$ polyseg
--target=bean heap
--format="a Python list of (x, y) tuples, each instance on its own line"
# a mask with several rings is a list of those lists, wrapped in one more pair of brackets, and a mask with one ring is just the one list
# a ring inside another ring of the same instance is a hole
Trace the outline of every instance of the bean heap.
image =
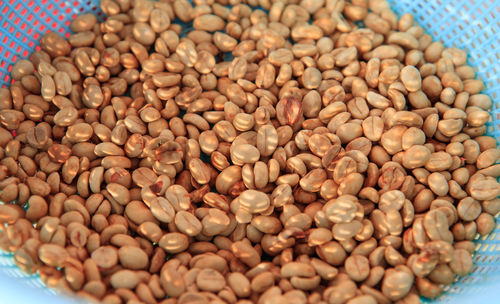
[[(101, 0), (101, 8), (108, 17), (100, 23), (93, 14), (78, 15), (69, 25), (73, 33), (66, 39), (51, 31), (41, 38), (41, 49), (12, 66), (12, 87), (0, 89), (0, 197), (1, 249), (13, 252), (16, 264), (27, 273), (37, 273), (48, 286), (106, 303), (248, 303), (411, 304), (420, 302), (420, 295), (435, 299), (456, 276), (472, 272), (476, 235), (485, 236), (495, 228), (495, 215), (500, 211), (499, 152), (494, 138), (485, 136), (492, 100), (480, 92), (484, 87), (466, 61), (466, 52), (433, 41), (408, 13), (398, 18), (385, 0), (194, 0), (194, 6), (185, 0)], [(179, 20), (195, 28), (184, 36)]]

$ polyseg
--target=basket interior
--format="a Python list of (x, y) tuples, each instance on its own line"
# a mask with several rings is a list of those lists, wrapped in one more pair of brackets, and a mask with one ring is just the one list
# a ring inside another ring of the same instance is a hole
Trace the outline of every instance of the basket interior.
[[(443, 41), (446, 46), (454, 46), (464, 49), (469, 55), (469, 64), (474, 67), (479, 78), (483, 80), (486, 86), (484, 92), (490, 96), (494, 103), (491, 112), (491, 120), (488, 124), (488, 134), (500, 142), (500, 38), (500, 7), (497, 0), (388, 0), (396, 14), (412, 13), (417, 21), (434, 39)], [(52, 30), (68, 36), (70, 20), (80, 13), (91, 12), (102, 18), (98, 0), (69, 1), (59, 0), (0, 0), (0, 83), (0, 87), (7, 87), (11, 81), (10, 76), (12, 64), (20, 58), (26, 58), (34, 50), (39, 48), (38, 41), (45, 32)], [(426, 303), (464, 303), (479, 302), (482, 298), (491, 304), (492, 297), (500, 295), (500, 223), (489, 236), (476, 239), (476, 249), (473, 273), (467, 276), (459, 278), (451, 285), (445, 288), (445, 293), (434, 301), (423, 299)], [(59, 302), (59, 298), (54, 297), (55, 292), (45, 287), (37, 275), (29, 276), (20, 271), (14, 263), (11, 254), (0, 251), (0, 286), (0, 290), (7, 292), (5, 299), (9, 299), (10, 293), (18, 302), (23, 298), (40, 300), (50, 296), (50, 301)], [(68, 298), (61, 302), (68, 303)]]

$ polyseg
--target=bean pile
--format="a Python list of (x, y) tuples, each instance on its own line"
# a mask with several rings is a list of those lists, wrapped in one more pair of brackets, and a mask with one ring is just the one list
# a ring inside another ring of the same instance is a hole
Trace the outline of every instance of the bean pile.
[[(52, 31), (41, 38), (41, 49), (12, 66), (12, 87), (0, 89), (0, 201), (0, 248), (13, 252), (16, 264), (27, 273), (37, 273), (48, 286), (106, 303), (248, 303), (411, 304), (420, 302), (420, 295), (435, 299), (457, 275), (467, 275), (473, 268), (474, 237), (487, 235), (495, 228), (495, 215), (500, 211), (499, 152), (494, 138), (485, 136), (492, 100), (481, 92), (484, 84), (466, 62), (466, 52), (433, 41), (408, 13), (398, 18), (385, 0), (194, 0), (195, 6), (184, 0), (101, 0), (101, 8), (108, 17), (100, 23), (93, 14), (78, 15), (69, 25), (73, 33), (67, 40)], [(179, 20), (195, 28), (183, 37)]]

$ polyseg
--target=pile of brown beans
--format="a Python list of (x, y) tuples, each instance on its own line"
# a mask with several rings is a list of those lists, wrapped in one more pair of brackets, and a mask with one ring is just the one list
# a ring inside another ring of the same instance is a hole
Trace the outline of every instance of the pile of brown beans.
[[(466, 61), (466, 52), (433, 41), (408, 13), (398, 18), (385, 0), (195, 0), (193, 5), (185, 0), (101, 0), (101, 8), (108, 17), (103, 23), (90, 13), (77, 16), (69, 26), (73, 32), (67, 40), (52, 31), (41, 38), (41, 49), (12, 67), (12, 87), (0, 89), (0, 201), (0, 248), (14, 253), (15, 264), (28, 273), (37, 273), (48, 286), (106, 303), (246, 303), (411, 304), (420, 302), (420, 295), (435, 299), (456, 276), (473, 271), (474, 238), (487, 235), (495, 228), (495, 215), (500, 211), (499, 152), (494, 138), (485, 136), (492, 100), (480, 92), (484, 87)], [(191, 23), (194, 29), (181, 37), (182, 27), (175, 20)], [(223, 61), (229, 53), (235, 59)]]

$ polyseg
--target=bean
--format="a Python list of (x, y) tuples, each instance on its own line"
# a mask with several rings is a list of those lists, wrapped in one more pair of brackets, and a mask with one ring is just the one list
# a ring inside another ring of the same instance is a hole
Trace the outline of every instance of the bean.
[(240, 273), (234, 272), (230, 273), (227, 279), (227, 283), (238, 297), (248, 297), (251, 293), (250, 283), (247, 277)]
[(83, 14), (78, 16), (72, 21), (70, 25), (70, 29), (74, 32), (81, 32), (91, 30), (96, 23), (97, 23), (97, 19), (95, 15), (88, 13), (87, 14)]
[(321, 82), (322, 78), (321, 73), (318, 69), (310, 67), (310, 68), (305, 69), (303, 76), (302, 74), (304, 84), (304, 88), (305, 87), (309, 89), (313, 89), (318, 88)]
[(42, 262), (50, 266), (57, 267), (63, 266), (65, 262), (69, 257), (69, 255), (65, 248), (55, 244), (44, 244), (39, 247), (38, 252), (38, 256)]
[(303, 263), (296, 262), (292, 262), (284, 265), (281, 269), (281, 276), (285, 277), (300, 276), (307, 277), (311, 277), (315, 275), (316, 274), (315, 270), (311, 265)]
[(189, 241), (187, 236), (184, 234), (176, 232), (171, 232), (163, 235), (160, 239), (158, 243), (160, 247), (164, 249), (167, 253), (178, 253), (183, 251), (187, 249), (189, 245)]
[(255, 190), (247, 190), (240, 194), (239, 200), (240, 206), (241, 206), (250, 212), (255, 213), (261, 212), (265, 210), (269, 207), (270, 203), (270, 199), (265, 193)]
[(27, 219), (34, 222), (39, 220), (41, 218), (47, 214), (48, 210), (48, 205), (44, 198), (40, 196), (36, 195), (32, 195), (28, 200), (28, 208), (26, 211), (26, 215), (25, 215)]
[(431, 240), (443, 240), (448, 241), (452, 238), (451, 233), (448, 229), (448, 222), (444, 213), (444, 212), (438, 209), (434, 209), (425, 214), (423, 225), (424, 223), (425, 230), (427, 234)]
[(135, 270), (142, 269), (146, 268), (149, 262), (149, 259), (146, 253), (141, 249), (137, 247), (133, 246), (122, 246), (118, 251), (118, 256), (119, 260), (123, 267)]
[(262, 156), (269, 156), (274, 152), (278, 145), (278, 133), (275, 128), (271, 125), (265, 125), (258, 129), (256, 141), (257, 148)]
[(242, 241), (237, 241), (239, 242), (235, 242), (231, 245), (231, 249), (234, 255), (238, 258), (244, 263), (251, 267), (253, 267), (260, 263), (261, 258), (258, 252), (252, 246), (247, 243)]
[(359, 119), (363, 119), (367, 117), (369, 113), (369, 109), (364, 99), (359, 97), (350, 100), (347, 104), (348, 111), (351, 113), (352, 117)]
[(338, 242), (332, 241), (317, 247), (316, 251), (318, 255), (321, 259), (334, 266), (340, 265), (346, 260), (347, 254), (341, 245)]
[(419, 90), (421, 87), (421, 77), (419, 71), (413, 66), (406, 66), (401, 70), (401, 74), (400, 76), (403, 83), (406, 89), (411, 92), (415, 92)]
[(196, 284), (201, 290), (215, 292), (220, 291), (226, 284), (224, 277), (220, 273), (215, 270), (206, 268), (206, 269), (201, 270), (198, 274), (196, 278)]
[(251, 282), (251, 287), (252, 291), (257, 292), (262, 292), (266, 290), (274, 284), (274, 277), (272, 273), (270, 272), (262, 272), (253, 278)]
[(12, 79), (16, 80), (20, 80), (25, 76), (33, 74), (35, 70), (35, 68), (32, 62), (28, 60), (21, 59), (14, 64), (11, 71), (11, 75)]
[(154, 243), (158, 243), (158, 242), (162, 236), (162, 231), (160, 227), (156, 224), (152, 222), (143, 222), (137, 229), (138, 233), (148, 239), (152, 242)]
[(52, 77), (47, 75), (43, 76), (42, 75), (41, 84), (41, 92), (42, 96), (45, 101), (49, 101), (53, 99), (55, 97), (56, 93), (56, 88), (55, 83)]
[(471, 195), (474, 199), (481, 200), (489, 200), (493, 199), (497, 197), (500, 190), (499, 184), (494, 180), (482, 180), (480, 181), (476, 181), (469, 185), (469, 190)]
[(414, 280), (412, 276), (406, 272), (402, 271), (393, 270), (392, 272), (386, 274), (382, 282), (382, 292), (391, 300), (396, 301), (405, 297), (408, 293), (412, 285)]
[(362, 124), (363, 130), (364, 135), (370, 140), (373, 141), (377, 141), (381, 138), (383, 130), (383, 121), (380, 117), (374, 116), (370, 116), (364, 120)]
[[(12, 85), (0, 91), (0, 179), (0, 222), (6, 224), (0, 235), (1, 248), (13, 252), (15, 261), (25, 272), (38, 273), (44, 282), (105, 303), (140, 302), (153, 303), (168, 296), (164, 303), (244, 302), (417, 303), (421, 296), (435, 298), (458, 276), (472, 272), (475, 235), (485, 236), (496, 228), (495, 215), (500, 211), (498, 178), (500, 171), (495, 139), (485, 135), (493, 102), (489, 96), (478, 93), (486, 87), (466, 62), (466, 52), (432, 40), (408, 13), (398, 18), (385, 1), (329, 1), (309, 0), (286, 2), (251, 1), (247, 3), (208, 3), (101, 0), (101, 9), (108, 17), (103, 21), (88, 13), (76, 16), (68, 25), (73, 32), (67, 39), (52, 31), (41, 37), (40, 50), (12, 64)], [(174, 19), (193, 24), (194, 30), (186, 32)], [(270, 13), (251, 8), (259, 5)]]
[(356, 296), (356, 285), (354, 282), (344, 279), (346, 280), (339, 281), (339, 283), (328, 293), (328, 297), (329, 301), (335, 302), (337, 301), (342, 302), (346, 302), (350, 299)]
[(189, 163), (189, 167), (191, 174), (196, 181), (201, 185), (209, 183), (210, 179), (210, 172), (207, 166), (199, 159), (192, 159)]
[(173, 220), (175, 215), (175, 211), (172, 205), (169, 201), (164, 198), (160, 197), (157, 197), (150, 202), (150, 206), (151, 210), (152, 213), (155, 218), (162, 222), (169, 223)]
[(335, 223), (349, 222), (354, 219), (357, 208), (353, 201), (349, 197), (338, 197), (340, 198), (330, 200), (324, 205), (323, 209), (327, 216), (329, 220)]
[(217, 209), (213, 208), (208, 211), (208, 215), (205, 216), (202, 221), (203, 229), (203, 234), (208, 235), (217, 235), (223, 232), (230, 224), (230, 218), (225, 214), (227, 213)]
[(189, 236), (193, 236), (197, 235), (201, 232), (202, 228), (202, 225), (200, 221), (192, 214), (186, 211), (180, 211), (176, 213), (174, 221), (176, 226), (179, 230), (180, 231), (188, 235)]
[(461, 275), (465, 275), (471, 272), (473, 267), (472, 258), (470, 253), (463, 249), (458, 249), (453, 252), (451, 263), (450, 261), (449, 265), (451, 269), (451, 270), (457, 274)]
[(351, 255), (346, 259), (345, 263), (346, 271), (350, 278), (356, 281), (362, 281), (366, 279), (370, 273), (369, 262), (367, 258), (363, 256), (359, 255)]
[(465, 221), (472, 221), (474, 220), (480, 215), (481, 211), (481, 206), (478, 201), (475, 200), (470, 197), (469, 197), (462, 199), (459, 203), (457, 207), (457, 211), (460, 218), (461, 218)]
[(477, 227), (477, 231), (481, 236), (487, 235), (493, 231), (495, 227), (495, 220), (492, 215), (491, 215), (487, 213), (481, 213), (477, 219), (476, 218)]
[(134, 289), (137, 285), (139, 281), (137, 276), (136, 273), (130, 270), (120, 270), (116, 272), (110, 277), (110, 282), (114, 289), (115, 288), (119, 288)]
[(414, 145), (404, 152), (402, 161), (404, 168), (412, 169), (425, 166), (425, 165), (431, 157), (431, 153), (427, 147), (419, 145)]
[(201, 30), (210, 32), (214, 32), (223, 29), (225, 24), (222, 18), (218, 17), (219, 16), (209, 14), (205, 14), (195, 18), (193, 21), (193, 27), (197, 30)]
[(379, 203), (379, 209), (386, 212), (386, 211), (393, 210), (400, 210), (403, 206), (405, 197), (403, 193), (401, 191), (397, 190), (392, 190), (384, 193), (380, 196)]
[(302, 189), (306, 191), (313, 192), (319, 192), (320, 188), (322, 184), (326, 179), (327, 178), (325, 170), (321, 169), (314, 169), (308, 173), (301, 179), (299, 183)]
[(69, 54), (71, 48), (68, 42), (63, 38), (54, 32), (50, 32), (43, 36), (40, 41), (41, 46), (42, 50), (43, 50), (53, 57), (62, 56)]
[(495, 149), (489, 149), (485, 151), (484, 151), (478, 156), (476, 164), (477, 164), (477, 168), (480, 169), (488, 167), (496, 163), (496, 162), (500, 157), (499, 150)]
[(118, 252), (114, 247), (108, 246), (104, 246), (102, 247), (97, 248), (99, 249), (93, 251), (91, 256), (93, 261), (97, 264), (97, 266), (104, 268), (110, 268), (116, 265), (118, 261)]
[(500, 203), (499, 199), (492, 199), (494, 200), (490, 200), (481, 202), (481, 206), (484, 211), (492, 215), (496, 215), (498, 212), (499, 207), (500, 209)]
[(449, 190), (449, 186), (447, 182), (445, 177), (441, 174), (436, 172), (432, 173), (428, 176), (427, 182), (430, 188), (435, 194), (439, 196), (443, 196), (447, 194)]
[(14, 206), (16, 205), (0, 205), (0, 222), (5, 223), (13, 223), (21, 216), (22, 216), (21, 212)]

